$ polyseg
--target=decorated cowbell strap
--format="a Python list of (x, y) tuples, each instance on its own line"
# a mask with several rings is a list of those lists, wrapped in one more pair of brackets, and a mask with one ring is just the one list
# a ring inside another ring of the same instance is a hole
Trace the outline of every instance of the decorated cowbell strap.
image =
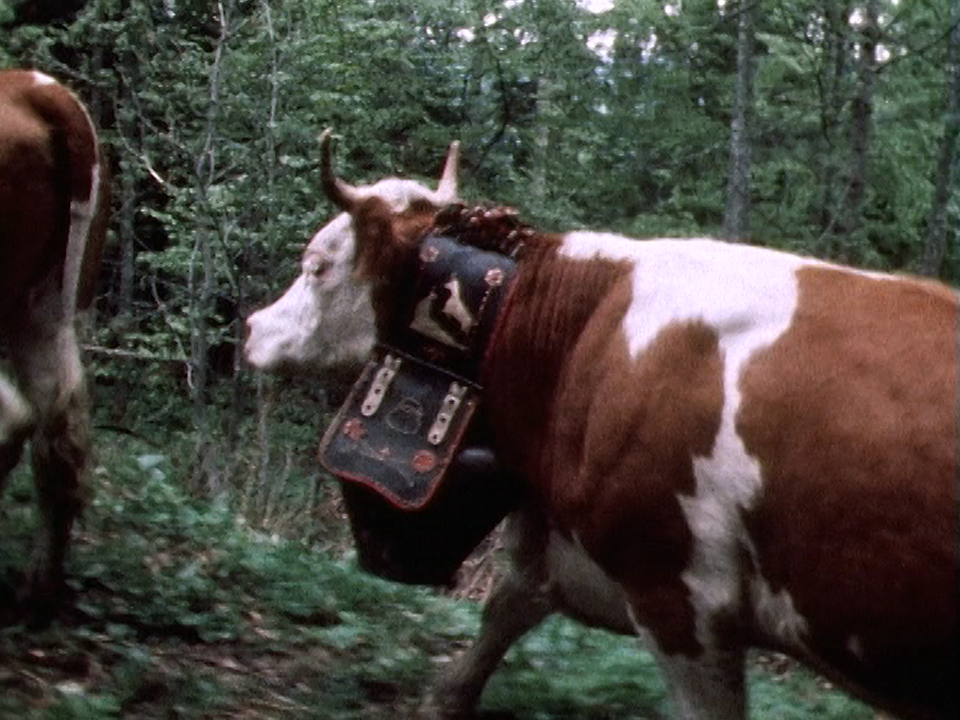
[(416, 277), (404, 311), (398, 315), (403, 320), (388, 336), (386, 344), (473, 383), (478, 384), (481, 362), (505, 298), (516, 275), (516, 263), (512, 258), (495, 251), (482, 250), (444, 235), (431, 234), (424, 239), (419, 250)]

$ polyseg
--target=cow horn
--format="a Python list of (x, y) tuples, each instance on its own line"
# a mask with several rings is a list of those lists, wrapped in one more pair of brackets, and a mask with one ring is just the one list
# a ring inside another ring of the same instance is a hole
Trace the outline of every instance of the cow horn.
[(445, 164), (436, 193), (437, 200), (442, 203), (454, 203), (458, 198), (458, 188), (459, 150), (460, 144), (454, 140), (449, 147)]
[(338, 208), (349, 212), (360, 199), (357, 189), (334, 175), (332, 170), (331, 151), (331, 144), (332, 128), (327, 128), (321, 134), (319, 139), (321, 148), (321, 182), (324, 193)]

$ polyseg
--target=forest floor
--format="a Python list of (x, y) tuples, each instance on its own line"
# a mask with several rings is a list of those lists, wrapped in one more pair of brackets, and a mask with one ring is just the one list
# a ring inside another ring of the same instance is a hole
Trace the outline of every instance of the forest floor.
[[(440, 627), (432, 638), (427, 628), (398, 641), (385, 627), (365, 637), (364, 623), (322, 633), (323, 619), (298, 618), (299, 630), (281, 629), (283, 622), (252, 615), (238, 638), (205, 642), (184, 628), (137, 627), (137, 622), (113, 624), (78, 617), (39, 633), (8, 629), (0, 635), (0, 719), (9, 720), (128, 718), (132, 720), (303, 720), (380, 720), (415, 717), (421, 693), (438, 659), (445, 660), (467, 643), (467, 635), (452, 637)], [(652, 659), (628, 640), (586, 630), (557, 618), (512, 652), (490, 684), (478, 720), (664, 720), (669, 717)], [(778, 655), (754, 659), (752, 718), (873, 720), (879, 716), (830, 689), (827, 685)]]
[[(273, 718), (397, 718), (414, 716), (416, 696), (405, 696), (402, 682), (348, 677), (343, 671), (351, 664), (351, 649), (335, 650), (318, 643), (256, 641), (194, 642), (156, 636), (121, 639), (99, 632), (93, 632), (81, 625), (64, 625), (40, 634), (7, 636), (0, 644), (0, 716), (4, 720), (38, 718), (135, 718), (139, 720), (203, 719), (262, 720)], [(351, 707), (329, 699), (348, 695)]]
[[(252, 529), (226, 504), (199, 500), (185, 493), (170, 464), (161, 458), (124, 451), (99, 471), (96, 496), (76, 531), (69, 572), (74, 602), (52, 626), (40, 631), (14, 624), (0, 627), (0, 720), (373, 720), (415, 717), (420, 698), (437, 669), (469, 643), (479, 628), (480, 602), (493, 581), (495, 550), (467, 572), (459, 598), (383, 581), (355, 569), (348, 542), (309, 543)], [(636, 640), (593, 630), (556, 616), (528, 635), (510, 651), (484, 692), (482, 720), (663, 720), (668, 712), (655, 662)], [(876, 714), (780, 656), (762, 655), (751, 661), (751, 717), (791, 720), (872, 720)], [(0, 586), (7, 585), (25, 565), (33, 523), (32, 492), (24, 477), (14, 477), (0, 505)]]

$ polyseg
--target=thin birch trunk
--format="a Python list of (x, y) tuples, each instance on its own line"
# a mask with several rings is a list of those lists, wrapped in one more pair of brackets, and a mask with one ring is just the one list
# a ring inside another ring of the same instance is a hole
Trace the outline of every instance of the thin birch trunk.
[(948, 103), (937, 165), (934, 178), (934, 190), (920, 270), (924, 275), (935, 276), (941, 272), (946, 255), (948, 243), (947, 213), (951, 196), (955, 198), (960, 192), (958, 186), (958, 152), (960, 148), (960, 5), (955, 5), (953, 23), (948, 42)]
[[(214, 253), (215, 231), (210, 225), (216, 219), (211, 217), (207, 223), (198, 225), (189, 265), (188, 278), (190, 337), (189, 385), (196, 433), (195, 448), (199, 465), (195, 478), (199, 488), (211, 494), (218, 493), (220, 484), (208, 399), (209, 335), (208, 319), (211, 315), (216, 280), (215, 276)], [(219, 34), (209, 75), (207, 119), (202, 149), (195, 161), (196, 193), (198, 207), (208, 206), (206, 199), (218, 171), (216, 146), (220, 105), (220, 84), (224, 58), (227, 48), (230, 22), (235, 0), (220, 1), (217, 6)]]
[(851, 122), (849, 139), (851, 152), (849, 160), (847, 188), (844, 206), (843, 230), (848, 239), (853, 239), (863, 229), (863, 215), (868, 177), (868, 154), (872, 131), (875, 80), (877, 68), (877, 48), (879, 36), (879, 15), (878, 0), (866, 0), (863, 6), (863, 13), (860, 28), (859, 54), (856, 59), (857, 75), (857, 87), (851, 106)]
[(750, 192), (751, 156), (750, 119), (753, 101), (753, 35), (752, 16), (755, 0), (741, 0), (738, 8), (737, 31), (737, 69), (734, 104), (730, 130), (730, 145), (723, 236), (731, 240), (748, 239), (750, 232)]
[(850, 10), (847, 0), (825, 0), (824, 15), (826, 22), (823, 50), (825, 60), (822, 71), (817, 75), (820, 98), (820, 131), (816, 160), (819, 193), (818, 214), (821, 235), (817, 252), (827, 255), (833, 254), (837, 232), (839, 208), (837, 182), (839, 166), (838, 155), (844, 144), (840, 140), (840, 119), (848, 80), (850, 47), (848, 33)]

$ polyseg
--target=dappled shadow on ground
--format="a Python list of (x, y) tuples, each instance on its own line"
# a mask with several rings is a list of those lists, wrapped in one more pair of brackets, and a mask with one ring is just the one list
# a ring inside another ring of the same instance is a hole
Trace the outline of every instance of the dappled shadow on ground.
[[(108, 628), (58, 625), (35, 636), (8, 630), (0, 641), (0, 718), (44, 717), (47, 710), (63, 708), (56, 716), (95, 718), (121, 717), (132, 720), (183, 718), (262, 720), (277, 718), (385, 718), (411, 717), (417, 698), (404, 697), (405, 688), (385, 681), (353, 679), (338, 691), (335, 681), (344, 679), (343, 667), (352, 661), (348, 652), (336, 653), (317, 645), (298, 644), (286, 646), (235, 642), (204, 644), (154, 636), (143, 640), (112, 637)], [(322, 711), (332, 695), (337, 697), (330, 713)]]
[[(415, 717), (420, 695), (435, 668), (428, 659), (413, 667), (391, 666), (384, 650), (404, 640), (390, 637), (339, 642), (317, 641), (309, 634), (314, 630), (349, 632), (325, 614), (299, 616), (289, 625), (249, 611), (243, 629), (227, 641), (205, 641), (187, 624), (151, 625), (133, 616), (88, 613), (85, 608), (110, 606), (105, 589), (85, 588), (83, 602), (50, 628), (36, 633), (14, 626), (0, 629), (0, 719), (30, 720), (53, 718), (152, 720), (378, 720)], [(643, 653), (622, 638), (609, 637), (618, 644), (609, 646), (573, 623), (556, 621), (518, 650), (491, 683), (488, 701), (477, 720), (525, 720), (532, 718), (591, 720), (665, 720), (659, 682), (641, 678), (638, 672), (650, 671)], [(824, 707), (822, 698), (830, 696), (829, 687), (783, 656), (763, 653), (752, 662), (754, 680), (761, 678), (770, 707), (792, 707), (790, 718), (878, 719), (882, 717), (853, 706)], [(466, 645), (464, 636), (444, 636), (440, 627), (435, 635), (415, 639), (416, 652), (426, 658), (448, 657)], [(577, 654), (591, 655), (604, 651), (589, 661), (598, 678), (578, 687)], [(371, 654), (379, 655), (387, 665), (371, 664)], [(797, 706), (810, 702), (810, 714)]]
[[(66, 609), (50, 627), (40, 631), (14, 625), (0, 628), (0, 718), (74, 717), (88, 719), (121, 717), (131, 720), (186, 718), (256, 720), (283, 718), (386, 718), (409, 717), (416, 706), (416, 698), (404, 696), (410, 689), (383, 679), (364, 679), (348, 671), (355, 658), (352, 648), (335, 649), (278, 631), (276, 622), (268, 622), (256, 613), (249, 613), (240, 638), (222, 642), (204, 642), (189, 624), (150, 625), (134, 616), (98, 611), (95, 618), (85, 608), (110, 606), (104, 590), (86, 588), (83, 604)], [(304, 617), (305, 627), (330, 623), (330, 618)]]

